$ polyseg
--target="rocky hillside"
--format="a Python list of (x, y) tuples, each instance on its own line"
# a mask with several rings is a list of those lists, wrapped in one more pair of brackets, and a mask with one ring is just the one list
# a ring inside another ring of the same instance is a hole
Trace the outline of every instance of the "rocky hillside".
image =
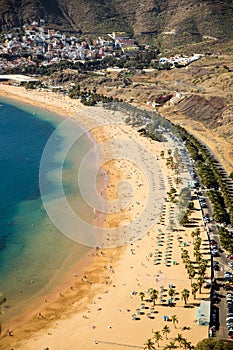
[[(173, 122), (181, 125), (201, 139), (214, 151), (222, 162), (229, 173), (233, 170), (233, 74), (233, 56), (230, 52), (226, 55), (216, 54), (208, 55), (184, 68), (169, 70), (155, 70), (143, 72), (139, 70), (123, 71), (119, 72), (115, 71), (107, 72), (103, 75), (85, 74), (78, 73), (70, 70), (66, 72), (56, 72), (49, 78), (52, 85), (68, 84), (72, 81), (79, 83), (82, 89), (91, 90), (96, 89), (98, 93), (122, 99), (142, 107), (158, 111)], [(152, 102), (162, 95), (171, 95), (174, 97), (162, 106), (153, 106)], [(224, 47), (218, 47), (220, 53)], [(233, 47), (233, 40), (229, 45)]]
[(194, 0), (129, 0), (125, 1), (121, 0), (52, 0), (48, 1), (42, 0), (0, 0), (0, 27), (2, 31), (8, 30), (12, 27), (21, 25), (27, 21), (37, 20), (41, 18), (45, 19), (49, 26), (59, 28), (65, 30), (87, 34), (108, 33), (114, 31), (125, 31), (134, 35), (139, 39), (146, 37), (152, 40), (156, 38), (161, 42), (170, 42), (175, 45), (192, 41), (195, 42), (213, 37), (220, 39), (233, 37), (233, 4), (231, 0)]

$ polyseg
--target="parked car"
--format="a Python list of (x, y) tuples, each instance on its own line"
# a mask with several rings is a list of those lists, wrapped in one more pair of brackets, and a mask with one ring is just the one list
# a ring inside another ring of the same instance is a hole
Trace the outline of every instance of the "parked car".
[(224, 275), (225, 278), (229, 277), (233, 277), (232, 273), (227, 271), (226, 271)]
[(215, 249), (211, 249), (211, 252), (212, 256), (218, 256), (219, 254), (219, 253), (218, 249), (214, 248)]
[(202, 203), (200, 204), (201, 208), (207, 208), (207, 204), (206, 203)]
[(217, 242), (213, 239), (211, 239), (210, 242), (210, 244), (217, 244)]

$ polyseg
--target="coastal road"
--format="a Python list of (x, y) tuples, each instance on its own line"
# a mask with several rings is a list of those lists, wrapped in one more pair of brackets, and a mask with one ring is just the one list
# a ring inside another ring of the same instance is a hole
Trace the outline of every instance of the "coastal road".
[(227, 259), (223, 253), (222, 254), (219, 258), (215, 258), (216, 261), (219, 261), (220, 270), (215, 272), (214, 276), (215, 276), (217, 284), (216, 285), (215, 291), (217, 294), (219, 301), (217, 305), (219, 310), (219, 328), (217, 332), (216, 333), (216, 337), (222, 339), (230, 339), (228, 335), (228, 330), (226, 326), (227, 308), (226, 293), (227, 293), (223, 286), (224, 284), (224, 273), (227, 271), (231, 270), (228, 265), (229, 259)]
[[(231, 269), (228, 265), (229, 261), (230, 261), (226, 256), (227, 253), (222, 250), (220, 243), (219, 236), (216, 229), (216, 224), (214, 220), (204, 224), (209, 235), (209, 240), (215, 240), (218, 246), (219, 250), (219, 256), (212, 256), (212, 277), (215, 279), (216, 283), (212, 285), (211, 296), (211, 322), (213, 322), (213, 313), (217, 310), (217, 327), (216, 337), (220, 339), (230, 339), (228, 335), (228, 330), (226, 326), (227, 308), (226, 295), (227, 293), (223, 286), (224, 286), (224, 275), (226, 271), (231, 271)], [(202, 216), (208, 214), (210, 219), (213, 215), (211, 205), (211, 204), (206, 195), (206, 191), (203, 189), (198, 192), (198, 196), (203, 198), (204, 197), (207, 204), (207, 208), (202, 208)], [(218, 262), (219, 266), (219, 270), (214, 270), (213, 267), (214, 262)]]

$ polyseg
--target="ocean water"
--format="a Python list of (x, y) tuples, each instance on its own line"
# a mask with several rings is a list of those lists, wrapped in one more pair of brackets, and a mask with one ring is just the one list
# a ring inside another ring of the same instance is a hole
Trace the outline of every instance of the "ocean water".
[[(43, 110), (6, 99), (0, 98), (0, 290), (7, 299), (4, 310), (3, 322), (17, 315), (24, 310), (26, 306), (32, 303), (34, 299), (42, 297), (57, 284), (61, 282), (65, 272), (69, 270), (71, 265), (86, 254), (90, 248), (76, 243), (69, 239), (56, 228), (48, 216), (40, 197), (39, 176), (40, 161), (45, 146), (50, 136), (59, 125), (63, 122), (63, 118)], [(68, 153), (63, 168), (63, 177), (64, 191), (70, 203), (74, 203), (74, 209), (84, 218), (88, 218), (90, 223), (93, 219), (93, 209), (82, 202), (78, 185), (77, 176), (78, 167), (86, 153), (93, 145), (88, 137), (83, 136), (74, 144)], [(67, 141), (68, 135), (63, 135), (61, 130), (57, 143), (51, 151), (51, 162), (48, 166), (48, 172), (53, 170), (59, 162), (60, 151)]]

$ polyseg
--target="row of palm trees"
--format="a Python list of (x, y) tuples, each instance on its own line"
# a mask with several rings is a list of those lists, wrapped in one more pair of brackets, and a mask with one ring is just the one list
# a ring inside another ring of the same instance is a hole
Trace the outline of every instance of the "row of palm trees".
[[(172, 151), (173, 150), (169, 149), (167, 151), (168, 156), (166, 159), (166, 166), (174, 171), (175, 177), (175, 184), (178, 185), (183, 182), (182, 181), (180, 175), (180, 170), (183, 166), (182, 161), (180, 154), (176, 148), (174, 151), (172, 156)], [(164, 158), (165, 152), (162, 150), (160, 154), (161, 158)]]
[(103, 106), (107, 109), (113, 110), (116, 111), (122, 111), (126, 114), (131, 117), (133, 116), (136, 121), (141, 121), (142, 119), (150, 123), (153, 123), (153, 127), (160, 131), (161, 133), (161, 128), (167, 129), (167, 130), (172, 128), (172, 123), (163, 117), (157, 112), (144, 109), (140, 109), (135, 106), (132, 105), (125, 102), (119, 102), (113, 101)]
[(71, 87), (68, 93), (68, 96), (71, 98), (76, 99), (80, 99), (81, 102), (85, 105), (93, 106), (98, 102), (102, 101), (104, 103), (108, 103), (113, 101), (113, 98), (101, 94), (97, 94), (97, 91), (95, 86), (91, 92), (90, 88), (88, 91), (86, 87), (82, 90), (79, 84), (75, 84), (75, 85)]
[[(155, 306), (155, 302), (158, 298), (158, 293), (159, 293), (156, 289), (150, 288), (149, 291), (149, 295), (150, 299), (153, 303), (154, 307)], [(139, 295), (141, 299), (141, 301), (143, 301), (146, 295), (146, 293), (141, 291), (139, 294)]]
[(232, 235), (227, 228), (223, 227), (219, 227), (218, 232), (221, 244), (221, 246), (225, 249), (231, 254), (233, 254), (233, 244)]
[(180, 212), (178, 219), (181, 226), (184, 226), (189, 223), (190, 220), (189, 217), (191, 215), (193, 208), (194, 210), (194, 205), (191, 199), (191, 191), (188, 187), (184, 187), (181, 191), (179, 196), (179, 200), (178, 204)]
[[(204, 283), (205, 279), (204, 277), (205, 275), (208, 264), (208, 260), (207, 260), (203, 258), (203, 254), (200, 252), (201, 248), (201, 244), (200, 229), (198, 228), (193, 231), (192, 231), (191, 235), (193, 239), (193, 252), (195, 259), (198, 264), (197, 266), (191, 261), (188, 250), (181, 248), (181, 256), (186, 269), (188, 274), (191, 281), (192, 293), (194, 297), (195, 300), (196, 298), (196, 294), (199, 289), (199, 293), (201, 293), (201, 289)], [(198, 276), (195, 281), (196, 282), (192, 282), (192, 280), (197, 274)]]
[[(158, 298), (159, 293), (156, 289), (150, 288), (149, 291), (149, 301), (153, 302), (153, 306), (157, 305), (155, 303)], [(190, 295), (190, 291), (188, 289), (184, 288), (181, 292), (182, 301), (183, 299), (185, 303), (186, 305), (188, 300), (188, 299)], [(173, 300), (173, 296), (177, 294), (175, 289), (172, 287), (170, 287), (167, 293), (170, 298), (171, 298), (171, 303)], [(141, 291), (139, 294), (141, 301), (144, 301), (146, 294), (145, 292)]]
[[(164, 325), (163, 329), (160, 331), (152, 331), (153, 335), (153, 337), (148, 339), (147, 340), (144, 345), (144, 349), (147, 350), (152, 350), (156, 349), (155, 346), (156, 343), (159, 348), (160, 346), (160, 341), (164, 340), (163, 336), (165, 335), (165, 339), (168, 340), (168, 335), (171, 331), (168, 325)], [(164, 350), (169, 349), (174, 349), (183, 347), (185, 349), (192, 349), (194, 348), (192, 344), (187, 339), (182, 336), (182, 334), (178, 333), (176, 337), (172, 340), (163, 348)], [(171, 317), (174, 327), (177, 322), (178, 324), (178, 320), (176, 315), (172, 315)], [(178, 342), (178, 347), (177, 345)]]
[[(192, 135), (188, 133), (185, 129), (179, 126), (176, 126), (178, 132), (183, 141), (185, 141), (187, 147), (191, 156), (195, 161), (197, 170), (202, 182), (205, 187), (212, 189), (212, 194), (210, 194), (210, 199), (213, 204), (214, 214), (215, 220), (221, 223), (224, 222), (233, 224), (233, 198), (231, 194), (227, 185), (227, 178), (208, 149), (199, 141)], [(219, 188), (221, 189), (219, 192)]]

